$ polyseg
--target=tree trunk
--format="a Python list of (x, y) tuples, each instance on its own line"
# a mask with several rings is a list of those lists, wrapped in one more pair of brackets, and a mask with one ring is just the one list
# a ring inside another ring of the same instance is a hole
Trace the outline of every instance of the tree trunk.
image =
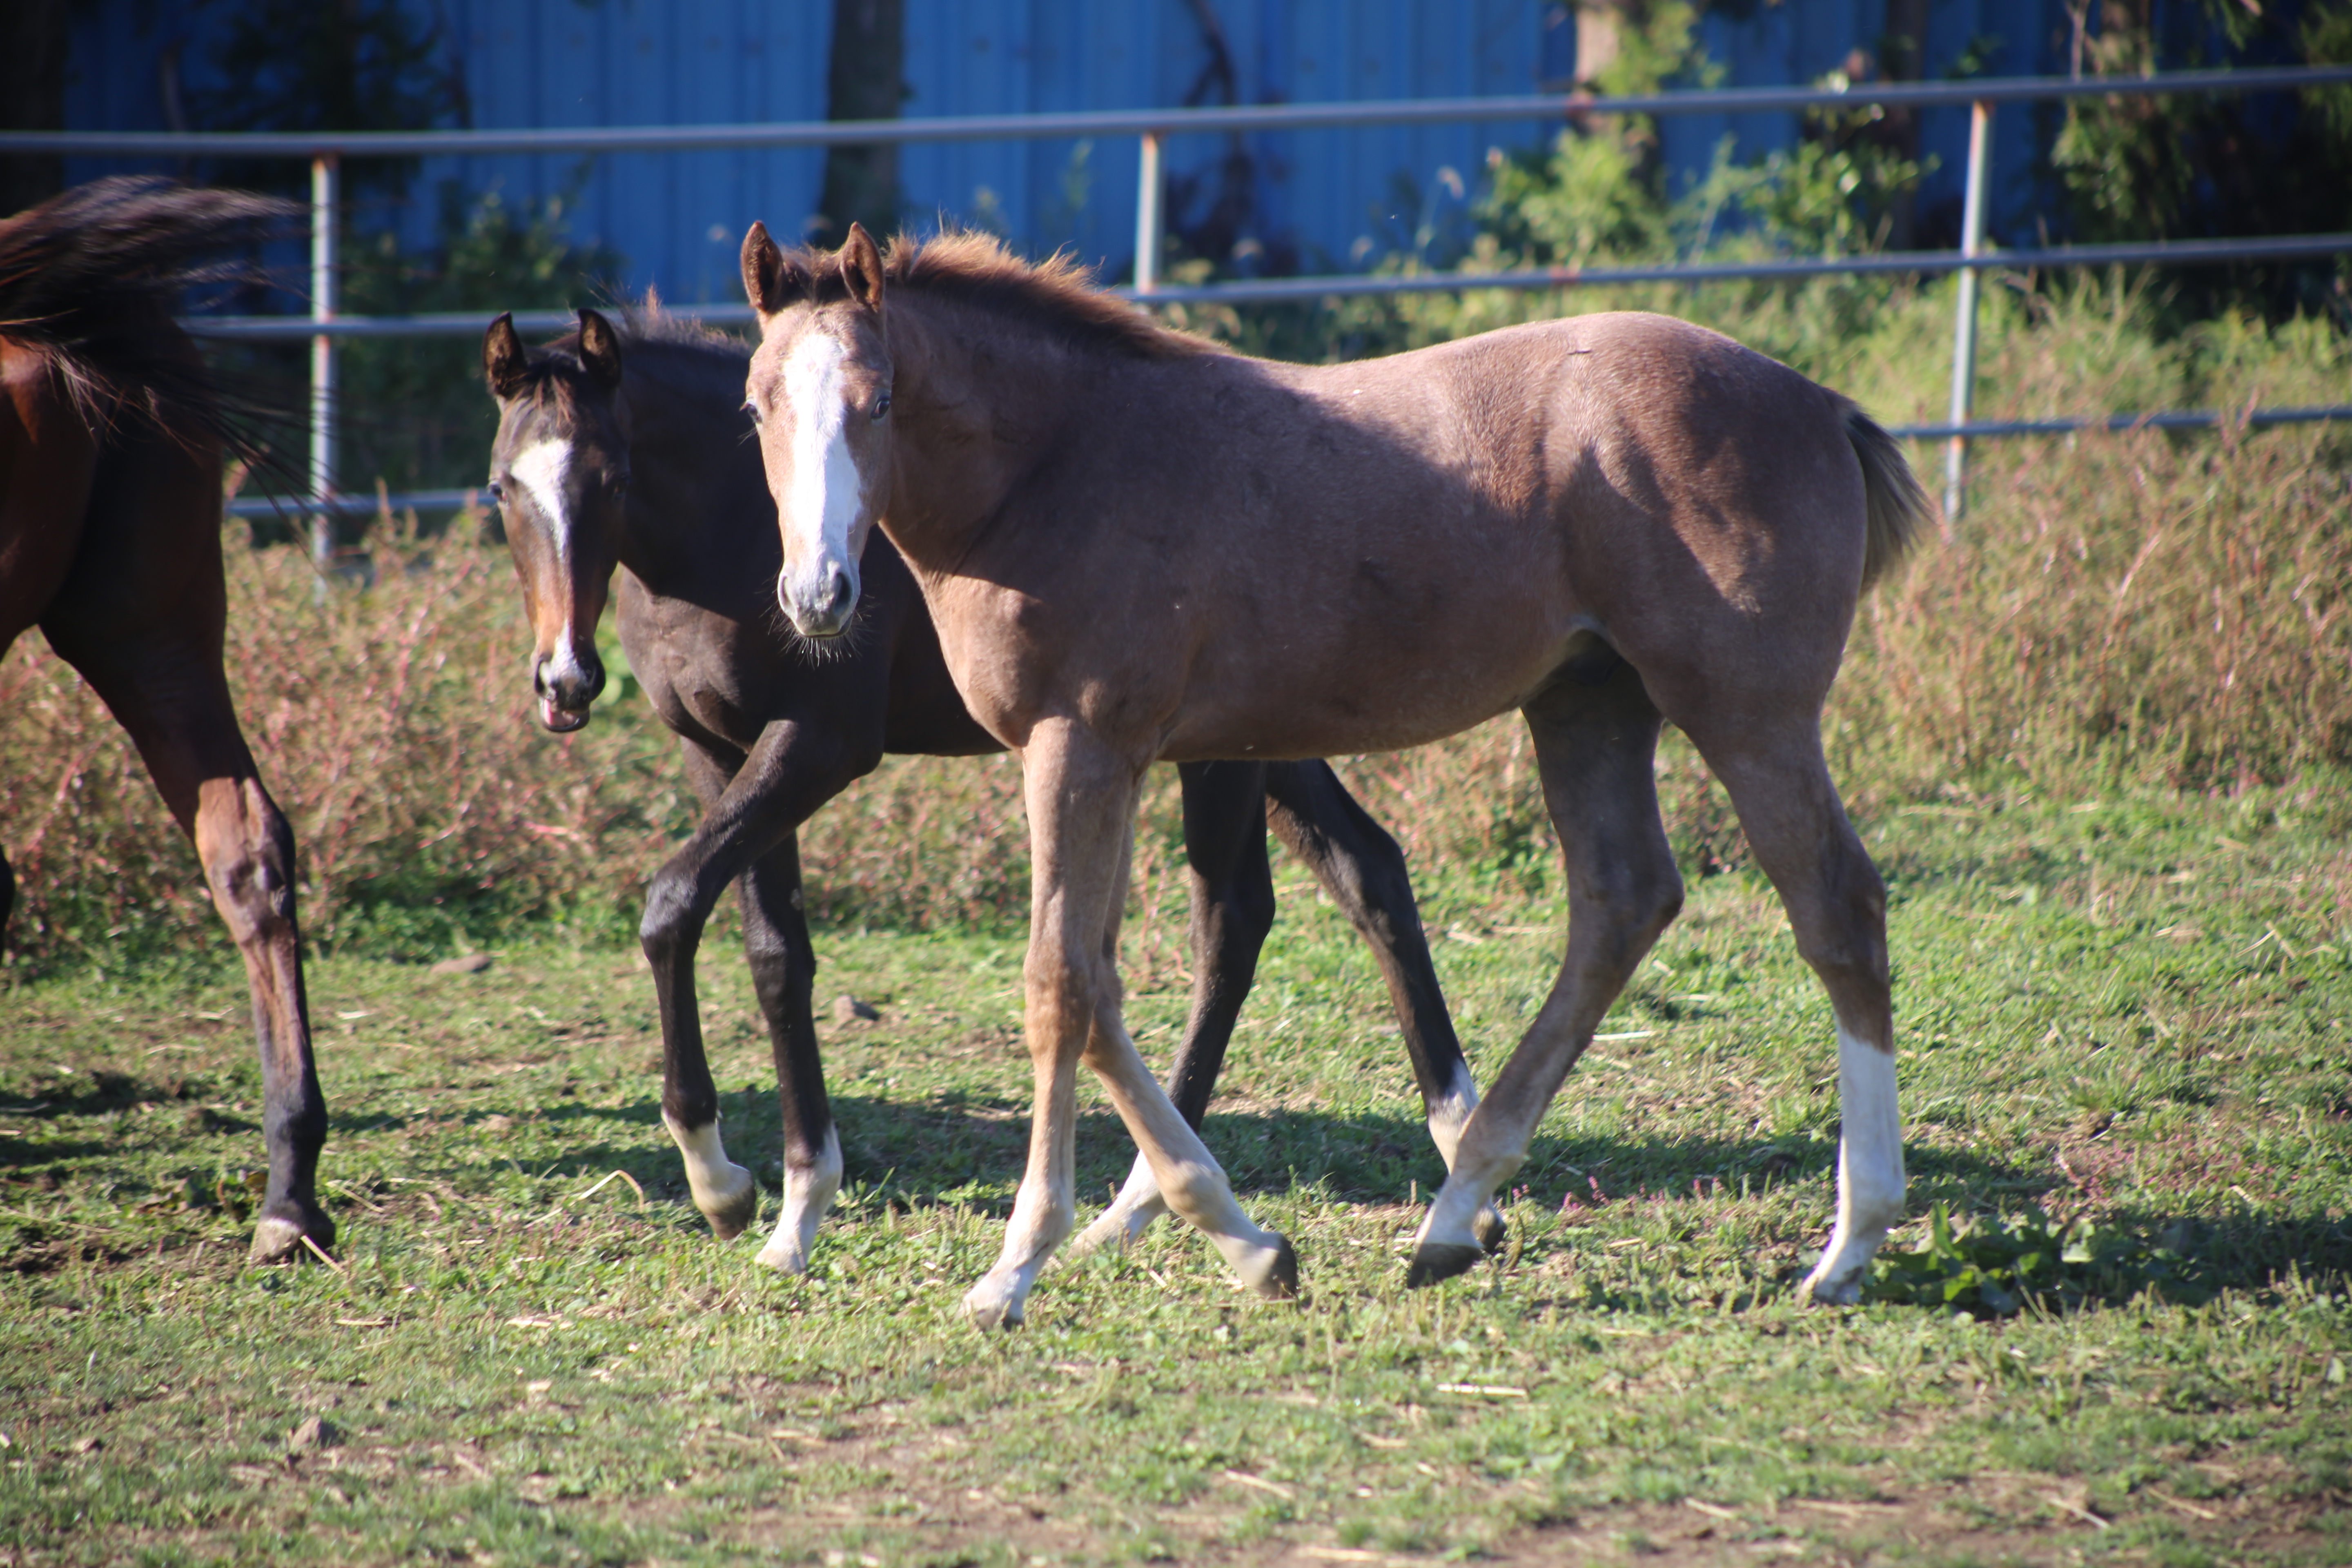
[[(835, 0), (828, 75), (828, 119), (835, 121), (896, 119), (906, 93), (904, 83), (904, 0)], [(854, 220), (882, 239), (898, 226), (898, 148), (894, 145), (837, 146), (828, 148), (817, 216), (809, 234), (814, 244), (838, 246)]]
[[(1880, 73), (1887, 81), (1916, 81), (1924, 79), (1928, 0), (1887, 0)], [(1916, 248), (1919, 242), (1916, 186), (1903, 190), (1894, 198), (1890, 216), (1887, 247), (1897, 252)], [(1920, 130), (1916, 110), (1898, 108), (1886, 111), (1885, 132), (1903, 156), (1916, 162), (1920, 155)]]

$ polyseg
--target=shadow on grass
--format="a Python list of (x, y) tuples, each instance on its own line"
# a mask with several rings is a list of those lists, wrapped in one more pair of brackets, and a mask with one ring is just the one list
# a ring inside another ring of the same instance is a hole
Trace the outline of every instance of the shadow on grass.
[[(897, 1201), (911, 1205), (955, 1203), (1006, 1214), (1027, 1152), (1029, 1121), (1025, 1105), (957, 1093), (917, 1103), (858, 1096), (834, 1098), (848, 1183), (887, 1184)], [(1445, 1169), (1421, 1120), (1407, 1113), (1289, 1110), (1221, 1112), (1211, 1110), (1202, 1134), (1240, 1194), (1280, 1193), (1319, 1181), (1334, 1197), (1351, 1203), (1401, 1205), (1433, 1194)], [(1680, 1199), (1812, 1184), (1828, 1202), (1837, 1151), (1828, 1137), (1727, 1140), (1702, 1136), (1565, 1139), (1538, 1134), (1515, 1183), (1535, 1203)], [(685, 1194), (683, 1170), (670, 1148), (610, 1141), (601, 1129), (659, 1129), (659, 1101), (650, 1098), (625, 1106), (562, 1105), (541, 1109), (533, 1120), (582, 1135), (563, 1152), (563, 1164), (582, 1174), (624, 1168), (651, 1194)], [(2046, 1190), (2056, 1178), (2045, 1173), (1969, 1155), (1920, 1155), (1914, 1185), (1929, 1199)], [(730, 1156), (755, 1169), (772, 1188), (781, 1144), (781, 1117), (774, 1095), (757, 1090), (720, 1095)], [(1135, 1150), (1118, 1117), (1100, 1109), (1081, 1112), (1076, 1130), (1076, 1170), (1082, 1201), (1097, 1201), (1126, 1177)], [(403, 1122), (377, 1117), (354, 1123), (352, 1131), (397, 1129)], [(483, 1124), (491, 1113), (474, 1111), (456, 1120)]]
[[(1815, 1189), (1825, 1219), (1833, 1194), (1835, 1147), (1832, 1136), (1731, 1140), (1700, 1136), (1567, 1139), (1538, 1135), (1514, 1184), (1530, 1203), (1555, 1209), (1569, 1196), (1603, 1215), (1622, 1204), (1677, 1205), (1795, 1186)], [(1026, 1155), (1028, 1121), (1024, 1106), (960, 1094), (915, 1104), (856, 1095), (834, 1100), (849, 1184), (883, 1188), (891, 1201), (909, 1207), (956, 1205), (1003, 1218)], [(1210, 1114), (1202, 1135), (1242, 1194), (1284, 1193), (1317, 1182), (1339, 1201), (1381, 1206), (1428, 1200), (1444, 1171), (1420, 1120), (1403, 1113), (1276, 1110)], [(2352, 1223), (2325, 1215), (2199, 1217), (2134, 1206), (2106, 1211), (2102, 1224), (2162, 1241), (2167, 1251), (2194, 1266), (2167, 1295), (2203, 1300), (2223, 1289), (2264, 1289), (2295, 1268), (2306, 1278), (2352, 1276)], [(609, 1131), (659, 1128), (658, 1102), (650, 1099), (623, 1107), (561, 1106), (544, 1109), (537, 1119), (583, 1134), (556, 1168), (582, 1177), (624, 1169), (655, 1199), (683, 1203), (688, 1196), (681, 1163), (667, 1144), (609, 1141)], [(1937, 1202), (1990, 1214), (2042, 1201), (2060, 1183), (2046, 1167), (1948, 1152), (1914, 1151), (1910, 1210), (1916, 1216)], [(1134, 1150), (1117, 1117), (1100, 1109), (1080, 1114), (1076, 1132), (1077, 1184), (1083, 1205), (1105, 1201), (1129, 1172)], [(730, 1152), (774, 1190), (782, 1127), (773, 1094), (758, 1090), (721, 1096)], [(2137, 1293), (2130, 1275), (2119, 1274), (2062, 1305), (2115, 1304)]]

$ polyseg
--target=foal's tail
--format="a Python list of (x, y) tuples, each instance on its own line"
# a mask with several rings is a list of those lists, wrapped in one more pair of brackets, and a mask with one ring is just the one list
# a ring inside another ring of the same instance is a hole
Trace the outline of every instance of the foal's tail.
[(1844, 430), (1863, 469), (1866, 500), (1866, 540), (1862, 584), (1865, 592), (1896, 565), (1914, 544), (1929, 516), (1929, 500), (1897, 441), (1853, 404), (1844, 402)]

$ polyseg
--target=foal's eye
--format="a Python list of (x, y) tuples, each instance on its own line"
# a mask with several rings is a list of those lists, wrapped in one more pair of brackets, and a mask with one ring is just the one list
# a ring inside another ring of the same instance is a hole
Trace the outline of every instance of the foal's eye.
[(613, 479), (608, 486), (609, 492), (615, 500), (625, 500), (629, 490), (630, 480), (625, 476)]
[(885, 390), (877, 396), (871, 409), (870, 417), (875, 420), (880, 420), (889, 413), (892, 400), (890, 393)]
[(487, 487), (487, 492), (493, 502), (503, 504), (505, 498), (503, 484), (499, 480), (492, 479)]
[(743, 405), (743, 409), (755, 426), (762, 423), (761, 414), (756, 403), (747, 400)]

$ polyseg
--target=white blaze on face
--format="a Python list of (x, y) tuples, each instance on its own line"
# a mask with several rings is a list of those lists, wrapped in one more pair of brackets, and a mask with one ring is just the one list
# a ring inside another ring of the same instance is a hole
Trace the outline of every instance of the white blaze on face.
[(526, 489), (544, 522), (560, 563), (569, 559), (572, 526), (565, 490), (572, 455), (570, 442), (551, 438), (533, 445), (516, 457), (509, 468), (516, 479)]
[[(573, 451), (568, 440), (550, 439), (534, 444), (517, 456), (509, 467), (515, 479), (530, 494), (554, 551), (559, 574), (567, 567), (572, 550), (572, 521), (569, 508), (567, 486)], [(543, 675), (551, 686), (578, 679), (583, 674), (576, 655), (572, 596), (565, 593), (563, 631), (546, 660)]]
[(849, 549), (850, 534), (862, 503), (862, 482), (845, 434), (845, 348), (837, 340), (812, 331), (793, 348), (785, 363), (782, 380), (792, 420), (793, 468), (790, 488), (782, 501), (798, 563), (789, 573), (796, 584), (822, 584), (830, 565), (854, 572)]

